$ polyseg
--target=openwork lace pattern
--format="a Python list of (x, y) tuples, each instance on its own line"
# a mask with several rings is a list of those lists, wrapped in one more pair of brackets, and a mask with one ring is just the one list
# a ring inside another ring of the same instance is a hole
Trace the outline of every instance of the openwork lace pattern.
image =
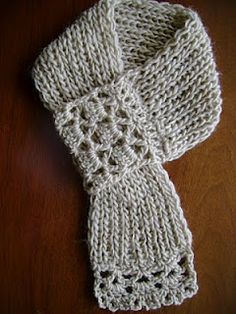
[(75, 157), (75, 162), (83, 173), (85, 180), (86, 189), (94, 193), (104, 188), (104, 185), (119, 180), (119, 178), (136, 168), (146, 164), (153, 159), (153, 151), (147, 125), (145, 122), (144, 110), (139, 96), (129, 83), (125, 80), (120, 80), (104, 87), (97, 88), (92, 92), (73, 102), (67, 104), (58, 110), (55, 115), (55, 124), (66, 145), (70, 147), (71, 151)]
[[(147, 310), (151, 308), (160, 307), (162, 305), (181, 304), (183, 300), (186, 296), (190, 296), (194, 293), (195, 287), (194, 283), (196, 279), (189, 268), (189, 256), (192, 258), (191, 254), (187, 255), (176, 256), (172, 259), (172, 263), (161, 266), (155, 265), (151, 267), (137, 268), (130, 269), (130, 267), (119, 269), (119, 266), (115, 267), (105, 267), (101, 270), (95, 272), (96, 276), (95, 287), (95, 293), (97, 293), (101, 308), (102, 307), (109, 307), (114, 311), (119, 310), (128, 310), (131, 306), (133, 310), (139, 310), (143, 308)], [(109, 286), (109, 291), (105, 288)], [(100, 293), (105, 290), (104, 294)]]

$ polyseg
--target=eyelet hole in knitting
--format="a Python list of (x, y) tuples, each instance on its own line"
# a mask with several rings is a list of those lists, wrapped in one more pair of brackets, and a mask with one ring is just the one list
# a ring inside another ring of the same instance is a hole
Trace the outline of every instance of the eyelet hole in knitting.
[(104, 168), (100, 168), (98, 169), (94, 172), (92, 173), (95, 175), (103, 175), (105, 172)]
[(76, 109), (78, 109), (76, 107), (72, 107), (70, 110), (71, 113), (73, 113), (77, 111)]
[(111, 304), (111, 305), (113, 309), (116, 309), (116, 304), (112, 299)]
[(98, 286), (102, 289), (106, 286), (104, 285), (106, 284), (102, 283)]
[(97, 96), (100, 98), (105, 98), (109, 97), (109, 94), (104, 91), (99, 91), (101, 92), (98, 92)]
[(91, 135), (91, 139), (94, 140), (92, 141), (98, 144), (99, 143), (100, 143), (98, 134), (95, 132), (94, 132), (92, 136)]
[(127, 131), (128, 127), (126, 124), (118, 124), (117, 127), (117, 129), (123, 133), (126, 131)]
[(111, 272), (109, 271), (101, 271), (100, 274), (102, 278), (108, 278), (111, 274)]
[(105, 154), (104, 151), (99, 151), (98, 150), (97, 155), (99, 159), (103, 159)]
[(82, 151), (88, 151), (90, 146), (89, 145), (88, 143), (84, 142), (82, 142), (79, 147)]
[(132, 275), (128, 274), (127, 275), (123, 274), (123, 278), (126, 279), (131, 279), (132, 277)]
[(147, 159), (152, 159), (152, 154), (149, 150), (143, 157), (143, 159), (149, 160)]
[(187, 260), (185, 256), (183, 256), (178, 263), (178, 265), (182, 267), (186, 262), (186, 260)]
[(124, 138), (120, 138), (120, 140), (119, 138), (115, 144), (115, 146), (123, 146), (121, 145), (125, 144), (125, 139)]
[(189, 274), (189, 272), (186, 268), (185, 270), (182, 274), (182, 276), (187, 277)]
[(126, 292), (130, 294), (133, 292), (133, 288), (130, 286), (129, 286), (125, 288)]
[(167, 277), (169, 277), (175, 274), (175, 272), (176, 271), (172, 270), (168, 273)]
[(70, 121), (65, 122), (64, 127), (70, 127), (74, 125), (74, 121), (72, 120), (68, 120)]
[(165, 300), (168, 302), (171, 301), (171, 297), (169, 293), (165, 296)]
[(142, 146), (137, 145), (133, 145), (132, 148), (136, 154), (141, 153), (142, 149)]
[(128, 102), (132, 99), (128, 96), (126, 97), (125, 97), (124, 101), (127, 102)]
[(110, 165), (114, 166), (118, 165), (117, 164), (114, 159), (110, 158), (109, 159), (108, 161)]
[(111, 122), (112, 122), (112, 121), (111, 117), (107, 116), (102, 119), (101, 123), (108, 124)]
[(155, 271), (157, 272), (153, 272), (152, 275), (155, 277), (160, 277), (160, 275), (164, 272), (160, 271)]
[(161, 289), (162, 288), (162, 284), (158, 282), (155, 284), (155, 286), (156, 288)]
[(116, 113), (117, 116), (124, 119), (127, 118), (128, 118), (128, 116), (126, 112), (127, 111), (125, 111), (121, 109), (119, 109)]
[(86, 188), (89, 190), (93, 187), (93, 183), (91, 182), (87, 182), (86, 184)]
[(115, 284), (119, 283), (118, 282), (118, 281), (117, 277), (115, 277), (112, 283)]
[(143, 137), (141, 133), (136, 129), (135, 129), (133, 133), (136, 138), (139, 139), (143, 139)]
[(141, 278), (137, 280), (138, 283), (147, 282), (150, 280), (145, 276), (142, 276)]
[(85, 120), (86, 120), (86, 114), (84, 108), (81, 108), (80, 113), (80, 117)]
[(88, 131), (89, 129), (90, 128), (85, 125), (81, 124), (80, 129), (81, 127), (81, 130), (85, 135)]
[(184, 288), (185, 292), (191, 292), (192, 288), (191, 290), (191, 287), (188, 287), (188, 286)]
[(112, 112), (111, 111), (111, 105), (109, 104), (104, 104), (104, 110), (108, 113)]

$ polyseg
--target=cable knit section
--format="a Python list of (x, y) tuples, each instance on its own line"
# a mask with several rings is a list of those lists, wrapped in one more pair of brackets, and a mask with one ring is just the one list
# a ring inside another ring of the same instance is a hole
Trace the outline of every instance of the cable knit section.
[(193, 262), (192, 237), (180, 205), (179, 197), (162, 164), (177, 158), (210, 136), (220, 119), (221, 105), (220, 85), (210, 40), (200, 19), (196, 13), (182, 6), (148, 0), (100, 0), (96, 5), (85, 12), (40, 54), (33, 69), (33, 78), (45, 107), (52, 112), (58, 132), (69, 149), (76, 167), (83, 176), (85, 189), (90, 195), (88, 244), (92, 269), (94, 273), (94, 290), (100, 307), (112, 310), (126, 310), (155, 309), (164, 305), (179, 304), (196, 293), (198, 289), (196, 275)]

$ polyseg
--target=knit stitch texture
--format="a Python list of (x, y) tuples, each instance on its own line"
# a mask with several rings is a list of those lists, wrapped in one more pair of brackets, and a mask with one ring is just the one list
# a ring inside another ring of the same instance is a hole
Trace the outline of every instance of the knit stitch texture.
[(182, 6), (148, 0), (102, 0), (85, 12), (57, 39), (44, 49), (36, 61), (33, 71), (33, 77), (43, 103), (53, 114), (55, 125), (61, 137), (70, 150), (76, 167), (84, 178), (84, 187), (90, 195), (89, 224), (88, 238), (91, 266), (94, 273), (94, 291), (101, 308), (107, 308), (113, 311), (122, 310), (156, 309), (164, 305), (179, 304), (196, 293), (198, 288), (193, 262), (192, 237), (183, 214), (174, 186), (162, 165), (165, 162), (178, 158), (187, 151), (210, 136), (219, 121), (221, 109), (220, 87), (210, 40), (197, 13)]

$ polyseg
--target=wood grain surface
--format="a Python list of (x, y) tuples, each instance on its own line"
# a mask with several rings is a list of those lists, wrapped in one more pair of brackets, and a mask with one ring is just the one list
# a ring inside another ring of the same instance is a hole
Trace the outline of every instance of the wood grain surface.
[[(82, 187), (81, 180), (73, 167), (69, 154), (55, 131), (50, 114), (43, 108), (30, 78), (30, 72), (33, 62), (42, 49), (76, 18), (81, 11), (92, 5), (96, 1), (68, 0), (10, 0), (0, 2), (0, 148), (0, 291), (0, 314), (87, 314), (110, 313), (98, 308), (93, 293), (93, 279), (89, 264), (86, 241), (87, 229), (88, 198)], [(213, 41), (216, 58), (221, 77), (224, 103), (221, 123), (211, 138), (176, 161), (168, 164), (166, 166), (181, 198), (186, 217), (193, 234), (196, 268), (198, 273), (199, 293), (193, 298), (182, 305), (163, 308), (155, 312), (173, 314), (236, 314), (236, 137), (236, 15), (236, 1), (224, 1), (190, 0), (178, 2), (192, 7), (199, 12)]]

